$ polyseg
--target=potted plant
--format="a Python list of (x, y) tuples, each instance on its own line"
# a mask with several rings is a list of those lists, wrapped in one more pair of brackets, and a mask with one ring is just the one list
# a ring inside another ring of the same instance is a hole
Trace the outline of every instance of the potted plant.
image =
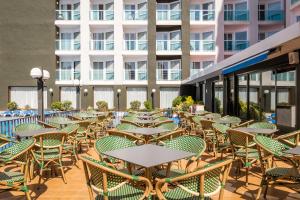
[(107, 112), (108, 110), (108, 103), (105, 101), (97, 101), (96, 104), (98, 108), (99, 111), (102, 112)]

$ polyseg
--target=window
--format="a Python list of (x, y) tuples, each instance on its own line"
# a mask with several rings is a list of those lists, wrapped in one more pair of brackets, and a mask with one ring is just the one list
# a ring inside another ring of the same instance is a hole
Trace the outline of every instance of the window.
[(203, 67), (201, 68), (205, 69), (209, 67), (212, 67), (214, 65), (214, 61), (203, 61)]
[(172, 60), (170, 61), (157, 61), (157, 80), (162, 81), (162, 80), (171, 81), (181, 80), (181, 61), (179, 60)]
[(125, 80), (147, 80), (147, 61), (138, 61), (136, 62), (125, 62)]
[(92, 79), (93, 80), (113, 80), (114, 78), (114, 62), (112, 61), (107, 61), (103, 62), (93, 62)]
[(300, 15), (298, 16), (296, 16), (296, 22), (300, 22)]

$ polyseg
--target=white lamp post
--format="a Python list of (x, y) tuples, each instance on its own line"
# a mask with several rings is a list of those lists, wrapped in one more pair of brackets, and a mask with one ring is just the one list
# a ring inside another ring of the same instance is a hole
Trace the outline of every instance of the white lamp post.
[(117, 89), (117, 93), (118, 105), (118, 111), (120, 111), (120, 103), (119, 99), (121, 91), (121, 89)]
[(76, 108), (77, 110), (81, 110), (81, 98), (80, 89), (81, 91), (80, 84), (80, 80), (78, 79), (74, 79), (73, 84), (76, 88), (76, 101), (77, 103)]
[(152, 99), (152, 107), (154, 110), (154, 95), (156, 91), (157, 90), (153, 88), (152, 91), (151, 95)]
[(43, 70), (43, 68), (41, 67), (36, 67), (31, 69), (30, 75), (32, 78), (37, 80), (38, 96), (38, 115), (40, 120), (43, 121), (44, 121), (45, 118), (44, 113), (44, 81), (48, 80), (50, 78), (50, 74), (47, 70)]

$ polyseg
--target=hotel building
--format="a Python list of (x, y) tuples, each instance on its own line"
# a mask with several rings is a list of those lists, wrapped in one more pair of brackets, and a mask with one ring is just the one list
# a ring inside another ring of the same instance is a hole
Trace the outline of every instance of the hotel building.
[(181, 87), (182, 81), (206, 69), (214, 68), (215, 64), (239, 52), (300, 20), (300, 0), (163, 0), (65, 0), (49, 1), (27, 0), (20, 2), (16, 0), (12, 0), (8, 2), (2, 2), (0, 8), (0, 55), (1, 77), (0, 91), (1, 97), (0, 108), (5, 109), (7, 101), (15, 101), (22, 107), (29, 105), (33, 108), (37, 108), (37, 101), (32, 96), (37, 95), (35, 81), (30, 78), (29, 72), (32, 67), (41, 66), (50, 71), (52, 78), (46, 85), (45, 95), (46, 99), (45, 106), (49, 107), (51, 102), (59, 100), (70, 100), (74, 108), (86, 108), (90, 106), (95, 106), (97, 101), (102, 100), (107, 101), (110, 108), (117, 108), (123, 110), (130, 107), (130, 101), (137, 100), (143, 102), (147, 100), (152, 100), (156, 107), (165, 108), (171, 107), (172, 100), (181, 93), (186, 93), (187, 87)]

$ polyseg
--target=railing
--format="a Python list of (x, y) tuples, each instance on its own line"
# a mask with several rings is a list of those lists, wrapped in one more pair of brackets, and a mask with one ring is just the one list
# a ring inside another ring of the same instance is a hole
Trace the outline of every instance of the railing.
[(80, 81), (80, 73), (81, 72), (70, 69), (65, 70), (61, 69), (57, 69), (56, 72), (56, 80), (59, 81), (69, 81), (79, 79)]
[(125, 80), (147, 80), (147, 70), (135, 70), (125, 69)]
[(291, 0), (291, 5), (295, 4), (299, 2), (300, 2), (300, 0)]
[(224, 13), (224, 21), (248, 21), (249, 19), (249, 11), (247, 10), (225, 10)]
[(181, 20), (181, 10), (157, 10), (156, 13), (157, 17), (156, 17), (158, 21), (176, 20)]
[(190, 21), (214, 21), (215, 19), (215, 10), (190, 10)]
[(190, 43), (190, 50), (196, 52), (210, 52), (215, 51), (215, 41), (205, 40), (191, 40)]
[(112, 40), (91, 40), (90, 46), (90, 50), (96, 50), (107, 51), (114, 50), (114, 41)]
[(156, 50), (159, 51), (180, 51), (181, 49), (181, 40), (156, 40)]
[(245, 40), (238, 40), (232, 41), (234, 40), (225, 40), (224, 43), (224, 50), (227, 51), (240, 51), (245, 49), (249, 47), (249, 41)]
[(124, 49), (130, 51), (132, 51), (136, 50), (143, 51), (148, 49), (148, 41), (146, 40), (125, 40), (124, 43)]
[(182, 79), (181, 74), (182, 70), (180, 69), (159, 69), (155, 70), (157, 71), (157, 81), (177, 81)]
[(90, 13), (90, 20), (108, 21), (114, 20), (114, 11), (112, 10), (91, 10)]
[(124, 13), (124, 20), (130, 20), (128, 21), (135, 20), (147, 20), (148, 18), (148, 11), (146, 10), (125, 10)]
[(283, 21), (284, 17), (284, 11), (280, 10), (259, 10), (258, 13), (258, 20), (261, 21)]
[(58, 39), (60, 40), (56, 40), (56, 50), (69, 50), (71, 51), (76, 50), (80, 50), (80, 40), (70, 39), (72, 40), (62, 39)]
[(190, 69), (190, 76), (191, 76), (200, 72), (202, 70), (198, 69)]
[(80, 11), (78, 10), (56, 10), (56, 20), (80, 20)]
[(109, 80), (114, 80), (114, 71), (112, 70), (106, 70), (106, 72), (103, 70), (91, 70), (90, 73), (90, 79), (93, 81)]

